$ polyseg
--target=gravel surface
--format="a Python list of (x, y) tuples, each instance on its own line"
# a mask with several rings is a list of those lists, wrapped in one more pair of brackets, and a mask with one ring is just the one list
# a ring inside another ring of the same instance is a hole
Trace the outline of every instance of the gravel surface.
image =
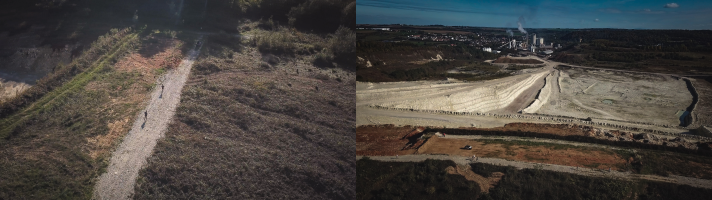
[[(128, 199), (132, 196), (137, 176), (140, 169), (146, 163), (146, 159), (150, 156), (158, 139), (162, 137), (174, 115), (177, 106), (180, 101), (181, 92), (190, 72), (193, 63), (200, 51), (200, 49), (190, 51), (188, 56), (185, 58), (177, 69), (167, 72), (162, 80), (157, 83), (147, 107), (144, 111), (148, 111), (148, 117), (144, 119), (144, 112), (139, 113), (129, 133), (124, 137), (122, 142), (112, 155), (109, 165), (106, 172), (100, 176), (95, 189), (93, 199)], [(161, 89), (162, 84), (165, 88)]]
[[(576, 167), (548, 164), (544, 164), (516, 161), (512, 161), (496, 158), (489, 158), (479, 157), (476, 162), (478, 162), (502, 166), (513, 166), (519, 169), (523, 169), (525, 168), (532, 169), (537, 166), (541, 166), (541, 169), (545, 170), (575, 174), (579, 175), (600, 177), (630, 180), (638, 179), (672, 183), (686, 185), (703, 188), (712, 189), (712, 180), (701, 179), (672, 175), (668, 177), (653, 175), (649, 175), (633, 174), (629, 172), (610, 171), (606, 170), (593, 169), (582, 167)], [(390, 162), (421, 162), (427, 159), (444, 160), (451, 160), (460, 165), (466, 165), (473, 162), (471, 157), (440, 155), (432, 155), (420, 154), (418, 155), (386, 156), (369, 156), (369, 159)], [(364, 156), (356, 156), (357, 161)]]

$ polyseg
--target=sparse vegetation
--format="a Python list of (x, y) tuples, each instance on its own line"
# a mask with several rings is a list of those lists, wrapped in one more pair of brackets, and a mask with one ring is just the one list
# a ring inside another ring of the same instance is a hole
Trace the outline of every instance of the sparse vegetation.
[(591, 177), (543, 170), (539, 168), (518, 170), (509, 166), (499, 166), (480, 163), (471, 164), (472, 171), (487, 178), (495, 172), (501, 172), (505, 174), (497, 185), (487, 193), (481, 193), (475, 182), (471, 182), (458, 175), (446, 175), (445, 170), (446, 166), (455, 166), (452, 161), (428, 160), (418, 163), (381, 162), (368, 159), (357, 160), (357, 199), (391, 199), (395, 198), (420, 199), (474, 199), (488, 200), (493, 199), (678, 199), (705, 199), (712, 194), (712, 190), (673, 184), (648, 181), (629, 181), (596, 177)]
[[(354, 48), (356, 36), (352, 30), (342, 26), (333, 34), (326, 36), (300, 32), (294, 29), (290, 29), (280, 26), (276, 26), (271, 30), (253, 30), (256, 36), (253, 40), (255, 45), (261, 52), (284, 56), (313, 55), (312, 63), (318, 66), (322, 66), (333, 67), (332, 62), (337, 62), (345, 66), (353, 66), (354, 59)], [(272, 24), (272, 19), (264, 23)]]
[(659, 151), (640, 151), (633, 157), (637, 160), (634, 162), (640, 162), (640, 165), (636, 165), (636, 170), (642, 174), (654, 174), (663, 176), (667, 176), (671, 174), (675, 175), (707, 179), (712, 179), (712, 162), (709, 158), (682, 154)]
[[(136, 187), (136, 199), (178, 198), (219, 199), (231, 198), (248, 199), (283, 199), (288, 198), (307, 199), (350, 199), (355, 195), (354, 128), (355, 116), (354, 81), (346, 79), (340, 82), (323, 73), (316, 73), (318, 69), (310, 65), (311, 75), (284, 74), (284, 69), (294, 70), (291, 62), (288, 69), (282, 65), (292, 59), (309, 59), (299, 55), (280, 55), (268, 50), (262, 53), (259, 45), (252, 47), (251, 43), (235, 37), (208, 37), (184, 88), (174, 121), (170, 125), (165, 137), (159, 141), (145, 168), (140, 172)], [(300, 36), (284, 28), (275, 33), (299, 41)], [(290, 42), (296, 48), (303, 44)]]
[(147, 70), (143, 72), (132, 70), (117, 69), (113, 66), (126, 55), (139, 51), (143, 46), (139, 31), (123, 30), (115, 30), (102, 37), (89, 49), (70, 65), (58, 68), (56, 72), (45, 80), (57, 84), (38, 99), (0, 121), (6, 134), (0, 140), (0, 151), (4, 158), (0, 160), (0, 168), (5, 169), (0, 178), (0, 199), (91, 199), (95, 180), (106, 169), (111, 151), (132, 123), (135, 116), (141, 108), (141, 103), (153, 85), (153, 76), (163, 72), (156, 70)]
[[(388, 42), (395, 38), (403, 37), (408, 32), (377, 32), (373, 33), (357, 32), (356, 55), (361, 59), (357, 63), (357, 77), (358, 81), (375, 82), (381, 82), (427, 80), (442, 80), (448, 78), (453, 78), (472, 81), (493, 79), (508, 76), (508, 73), (498, 73), (499, 68), (488, 64), (482, 64), (481, 61), (498, 58), (497, 54), (486, 52), (476, 47), (464, 45), (452, 46), (448, 44), (444, 45), (437, 43), (429, 43), (409, 41)], [(459, 67), (474, 68), (484, 73), (480, 74), (454, 74), (446, 73), (447, 71)], [(367, 38), (375, 35), (379, 36), (378, 40)]]
[[(524, 141), (520, 140), (489, 140), (479, 139), (474, 141), (481, 142), (485, 144), (501, 144), (506, 147), (514, 145), (527, 146), (540, 146), (544, 147), (558, 150), (563, 149), (574, 149), (586, 151), (587, 150), (598, 150), (600, 151), (605, 149), (590, 147), (582, 146), (578, 146), (566, 144), (549, 143), (543, 142)], [(610, 149), (606, 151), (613, 153)]]
[(513, 167), (508, 167), (498, 166), (480, 163), (472, 164), (473, 171), (483, 176), (487, 176), (493, 172), (502, 172), (505, 174), (499, 184), (487, 194), (483, 194), (479, 199), (596, 199), (674, 199), (678, 198), (691, 199), (706, 199), (708, 194), (712, 194), (712, 190), (708, 189), (695, 188), (690, 186), (656, 182), (644, 181), (628, 181), (595, 177), (590, 177), (565, 173), (533, 169), (518, 170)]
[[(331, 33), (337, 30), (341, 26), (345, 26), (351, 29), (355, 29), (355, 1), (351, 0), (240, 0), (236, 1), (225, 0), (217, 2), (220, 9), (228, 13), (237, 11), (245, 16), (254, 20), (259, 19), (274, 19), (273, 23), (283, 26), (289, 25), (305, 32)], [(221, 15), (215, 15), (216, 18)]]
[(284, 54), (294, 54), (297, 46), (298, 38), (294, 35), (286, 28), (282, 28), (275, 31), (263, 31), (255, 37), (254, 41), (259, 50), (267, 52), (277, 53)]
[[(38, 113), (43, 113), (48, 109), (52, 109), (59, 105), (65, 103), (68, 94), (76, 93), (84, 87), (90, 80), (95, 80), (97, 73), (104, 71), (110, 70), (111, 64), (115, 62), (118, 56), (124, 55), (127, 51), (136, 47), (138, 42), (136, 33), (130, 33), (129, 28), (121, 31), (113, 31), (115, 34), (108, 34), (99, 38), (84, 55), (67, 66), (63, 66), (54, 73), (40, 80), (37, 85), (10, 100), (3, 104), (5, 114), (0, 122), (4, 126), (0, 131), (0, 137), (7, 139), (13, 135), (20, 134), (16, 130), (18, 126), (21, 126)], [(9, 114), (16, 112), (24, 107), (28, 107), (26, 109), (13, 115)], [(92, 61), (92, 57), (97, 61)]]
[(347, 13), (355, 11), (355, 6), (346, 7), (354, 1), (348, 0), (307, 0), (294, 8), (293, 6), (287, 15), (289, 18), (289, 24), (304, 30), (313, 30), (323, 32), (332, 32), (342, 25), (342, 22), (346, 22)]
[[(114, 59), (111, 54), (115, 52), (117, 47), (125, 43), (127, 38), (136, 35), (131, 34), (131, 29), (124, 29), (120, 31), (115, 29), (109, 34), (99, 37), (84, 54), (77, 58), (71, 64), (57, 66), (52, 74), (50, 74), (39, 80), (36, 85), (20, 94), (0, 104), (0, 118), (5, 118), (41, 98), (48, 93), (72, 79), (76, 75), (82, 73), (91, 68), (98, 69), (97, 66), (110, 59)], [(5, 135), (0, 132), (0, 137)], [(5, 129), (9, 126), (5, 125), (3, 129)], [(52, 99), (51, 97), (45, 99)]]
[(542, 133), (525, 131), (501, 131), (479, 130), (455, 129), (445, 129), (435, 128), (426, 130), (427, 131), (443, 132), (452, 135), (494, 135), (507, 136), (530, 137), (545, 138), (569, 141), (590, 143), (597, 144), (630, 148), (665, 151), (708, 157), (712, 156), (712, 152), (704, 149), (692, 150), (683, 148), (673, 147), (643, 143), (620, 141), (614, 141), (579, 135), (565, 135), (565, 136), (546, 133)]
[(445, 170), (448, 166), (455, 166), (455, 162), (449, 161), (428, 160), (418, 163), (405, 163), (383, 162), (365, 159), (357, 160), (357, 199), (463, 199), (477, 199), (481, 192), (476, 183), (466, 180), (463, 176), (447, 174)]

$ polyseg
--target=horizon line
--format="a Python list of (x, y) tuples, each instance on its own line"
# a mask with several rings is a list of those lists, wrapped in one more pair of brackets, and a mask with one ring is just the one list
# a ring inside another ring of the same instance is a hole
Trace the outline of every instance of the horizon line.
[[(388, 26), (392, 25), (409, 26), (433, 26), (454, 27), (470, 27), (491, 28), (513, 29), (517, 29), (517, 27), (494, 27), (482, 26), (460, 25), (452, 25), (432, 24), (426, 25), (404, 24), (358, 24), (357, 22), (356, 26), (363, 25), (371, 25)], [(660, 29), (638, 28), (555, 28), (551, 27), (549, 28), (524, 28), (527, 29), (610, 29), (631, 30), (703, 30), (712, 31), (712, 29)]]

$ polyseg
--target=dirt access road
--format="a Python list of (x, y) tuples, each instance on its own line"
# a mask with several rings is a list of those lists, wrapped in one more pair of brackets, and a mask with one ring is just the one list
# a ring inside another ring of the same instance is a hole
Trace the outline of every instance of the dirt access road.
[[(544, 170), (576, 174), (579, 175), (601, 177), (628, 180), (646, 180), (686, 185), (702, 188), (712, 189), (712, 180), (694, 178), (672, 175), (668, 177), (653, 175), (634, 174), (627, 172), (612, 171), (584, 168), (579, 168), (568, 166), (548, 164), (543, 164), (517, 161), (513, 161), (497, 158), (489, 158), (479, 157), (476, 162), (484, 163), (503, 166), (513, 166), (519, 169), (531, 169), (540, 168)], [(451, 160), (460, 165), (467, 165), (473, 162), (470, 157), (459, 156), (437, 155), (420, 154), (418, 155), (386, 156), (369, 156), (369, 159), (387, 162), (421, 162), (427, 159), (442, 160)], [(357, 161), (364, 156), (356, 156)]]
[[(151, 95), (151, 99), (147, 106), (148, 117), (144, 119), (144, 112), (142, 112), (137, 116), (132, 128), (124, 138), (122, 142), (113, 154), (106, 172), (100, 176), (94, 190), (93, 199), (129, 199), (133, 193), (135, 184), (139, 171), (146, 162), (146, 160), (151, 154), (159, 138), (163, 137), (168, 125), (171, 121), (173, 117), (177, 106), (180, 101), (180, 97), (182, 89), (189, 75), (194, 61), (199, 54), (202, 46), (189, 52), (187, 57), (182, 61), (178, 68), (170, 71), (165, 74), (161, 81), (158, 82)], [(203, 36), (201, 35), (198, 40), (201, 40)], [(166, 87), (163, 90), (161, 84)]]

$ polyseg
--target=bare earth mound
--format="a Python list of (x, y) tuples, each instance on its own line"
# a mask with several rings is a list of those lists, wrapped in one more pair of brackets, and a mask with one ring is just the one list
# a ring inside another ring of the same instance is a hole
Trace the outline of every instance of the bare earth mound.
[[(390, 126), (386, 125), (387, 126), (363, 126), (357, 127), (356, 144), (356, 151), (357, 155), (381, 156), (386, 155), (411, 154), (415, 152), (414, 148), (403, 149), (410, 143), (407, 137), (413, 137), (425, 128), (417, 128), (409, 126), (399, 127)], [(423, 141), (419, 141), (411, 146), (419, 146)]]
[[(628, 161), (607, 150), (597, 150), (585, 148), (563, 148), (539, 146), (529, 146), (512, 144), (506, 143), (502, 144), (498, 143), (493, 143), (488, 140), (452, 139), (447, 139), (435, 137), (428, 140), (427, 148), (423, 148), (419, 149), (419, 153), (436, 155), (440, 154), (455, 155), (469, 157), (476, 155), (479, 157), (492, 157), (520, 161), (542, 163), (571, 166), (589, 166), (590, 168), (607, 169), (610, 167), (614, 170), (623, 165)], [(472, 145), (472, 150), (461, 149), (466, 145)]]

